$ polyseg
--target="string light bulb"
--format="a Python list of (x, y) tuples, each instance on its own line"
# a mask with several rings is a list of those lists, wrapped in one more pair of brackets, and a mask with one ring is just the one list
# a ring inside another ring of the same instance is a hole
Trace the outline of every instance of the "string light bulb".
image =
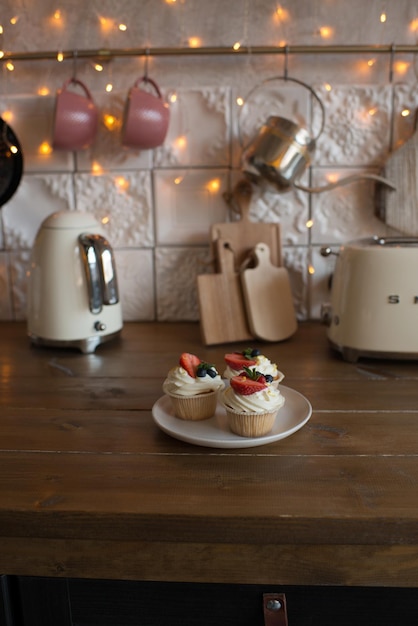
[(418, 31), (418, 18), (416, 18), (412, 20), (410, 24), (410, 29), (413, 33), (414, 32)]
[(103, 122), (106, 128), (111, 131), (114, 130), (120, 126), (120, 124), (118, 118), (111, 114), (105, 114), (103, 117)]
[(410, 109), (406, 108), (401, 111), (401, 116), (403, 117), (407, 117), (409, 116), (411, 112)]
[(319, 29), (319, 35), (324, 39), (328, 39), (332, 37), (333, 33), (333, 29), (329, 26), (321, 26)]
[(113, 90), (113, 85), (112, 83), (108, 83), (105, 88), (105, 90), (108, 94), (109, 93)]
[(41, 155), (46, 156), (52, 153), (53, 150), (51, 145), (47, 141), (43, 141), (38, 148), (38, 153)]
[(10, 61), (8, 62), (7, 62), (6, 66), (7, 70), (11, 72), (14, 71), (15, 67), (13, 63)]
[(380, 21), (381, 23), (385, 23), (387, 20), (387, 16), (385, 12), (382, 12), (380, 16)]
[(238, 51), (240, 49), (241, 45), (239, 41), (235, 42), (237, 43), (234, 43), (232, 47), (234, 51)]
[(58, 62), (62, 62), (64, 60), (64, 56), (62, 52), (61, 51), (57, 53), (57, 60)]
[(129, 182), (126, 178), (122, 176), (117, 176), (114, 180), (115, 185), (120, 192), (124, 192), (128, 191), (129, 187), (130, 187)]
[(280, 5), (279, 4), (275, 11), (275, 16), (276, 20), (280, 23), (287, 22), (289, 19), (289, 11)]
[(123, 32), (127, 31), (127, 25), (123, 23), (121, 23), (118, 25), (118, 29)]
[(185, 136), (181, 136), (176, 139), (175, 144), (178, 149), (184, 149), (187, 145), (187, 140)]
[(208, 190), (209, 191), (213, 193), (218, 192), (220, 188), (220, 180), (218, 179), (214, 179), (210, 181), (209, 181), (206, 186)]
[(19, 16), (13, 16), (10, 20), (10, 24), (12, 25), (16, 25), (19, 20)]
[(107, 32), (108, 32), (113, 29), (114, 24), (113, 20), (109, 18), (107, 18), (103, 16), (99, 16), (99, 21), (102, 31)]
[(188, 41), (191, 48), (196, 48), (200, 47), (201, 43), (201, 41), (199, 37), (190, 37)]
[(241, 107), (242, 106), (244, 105), (244, 99), (240, 96), (239, 95), (236, 99), (236, 101), (237, 105)]

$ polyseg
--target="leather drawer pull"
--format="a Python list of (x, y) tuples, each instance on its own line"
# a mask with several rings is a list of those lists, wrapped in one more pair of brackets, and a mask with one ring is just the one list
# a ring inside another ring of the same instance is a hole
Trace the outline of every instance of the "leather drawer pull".
[(288, 626), (286, 602), (285, 594), (273, 593), (267, 593), (263, 595), (264, 623), (265, 626)]

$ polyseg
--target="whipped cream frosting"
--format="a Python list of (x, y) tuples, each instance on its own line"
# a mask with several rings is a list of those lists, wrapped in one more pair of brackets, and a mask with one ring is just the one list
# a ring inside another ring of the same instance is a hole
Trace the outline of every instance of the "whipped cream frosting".
[(173, 394), (186, 397), (190, 397), (218, 390), (224, 387), (224, 383), (218, 373), (213, 379), (209, 375), (194, 378), (189, 375), (183, 367), (179, 366), (174, 366), (168, 373), (163, 385), (163, 391), (167, 394)]
[[(272, 376), (275, 382), (279, 382), (284, 379), (284, 374), (280, 371), (278, 369), (277, 365), (271, 362), (268, 358), (263, 355), (259, 355), (251, 359), (256, 361), (256, 365), (248, 365), (249, 369), (257, 371), (265, 375), (268, 374)], [(242, 370), (235, 370), (227, 366), (224, 372), (223, 377), (229, 379), (235, 376), (240, 374)]]
[(241, 395), (236, 393), (232, 387), (227, 387), (222, 394), (222, 402), (224, 406), (232, 409), (238, 412), (247, 413), (260, 413), (276, 411), (283, 406), (285, 399), (277, 388), (270, 384), (265, 389), (248, 395)]

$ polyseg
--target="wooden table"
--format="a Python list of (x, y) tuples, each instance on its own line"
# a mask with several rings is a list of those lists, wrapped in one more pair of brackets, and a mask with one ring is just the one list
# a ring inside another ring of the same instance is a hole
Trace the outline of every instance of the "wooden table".
[(258, 345), (287, 374), (283, 384), (302, 393), (313, 405), (313, 416), (303, 428), (290, 437), (268, 445), (244, 449), (205, 448), (178, 441), (159, 430), (152, 419), (152, 405), (162, 394), (162, 381), (183, 350), (193, 352), (222, 369), (224, 352), (246, 348), (247, 344), (203, 347), (197, 323), (125, 324), (121, 338), (99, 347), (94, 355), (30, 347), (24, 324), (3, 322), (0, 327), (0, 573), (13, 575), (154, 581), (221, 583), (418, 587), (418, 363), (363, 360), (354, 365), (343, 361), (328, 346), (325, 327), (316, 322), (301, 323), (296, 334), (287, 342)]

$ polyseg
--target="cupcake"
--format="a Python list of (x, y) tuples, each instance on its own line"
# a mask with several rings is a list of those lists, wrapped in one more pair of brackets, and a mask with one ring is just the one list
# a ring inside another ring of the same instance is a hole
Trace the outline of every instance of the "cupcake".
[(170, 397), (175, 416), (184, 420), (202, 420), (212, 417), (216, 410), (219, 391), (225, 386), (214, 365), (204, 362), (195, 355), (188, 353), (182, 353), (178, 365), (170, 369), (163, 384), (163, 391)]
[(245, 368), (249, 368), (263, 374), (266, 378), (266, 382), (271, 383), (277, 387), (279, 383), (283, 380), (284, 374), (278, 368), (276, 364), (271, 362), (266, 356), (260, 354), (260, 350), (251, 348), (247, 348), (241, 352), (228, 353), (224, 355), (226, 366), (223, 377), (229, 380), (234, 376), (239, 375)]
[(285, 398), (275, 386), (267, 382), (265, 376), (247, 367), (240, 375), (230, 378), (230, 385), (221, 393), (221, 402), (225, 408), (230, 429), (236, 434), (246, 437), (256, 438), (266, 435), (272, 430), (278, 412), (285, 402)]

